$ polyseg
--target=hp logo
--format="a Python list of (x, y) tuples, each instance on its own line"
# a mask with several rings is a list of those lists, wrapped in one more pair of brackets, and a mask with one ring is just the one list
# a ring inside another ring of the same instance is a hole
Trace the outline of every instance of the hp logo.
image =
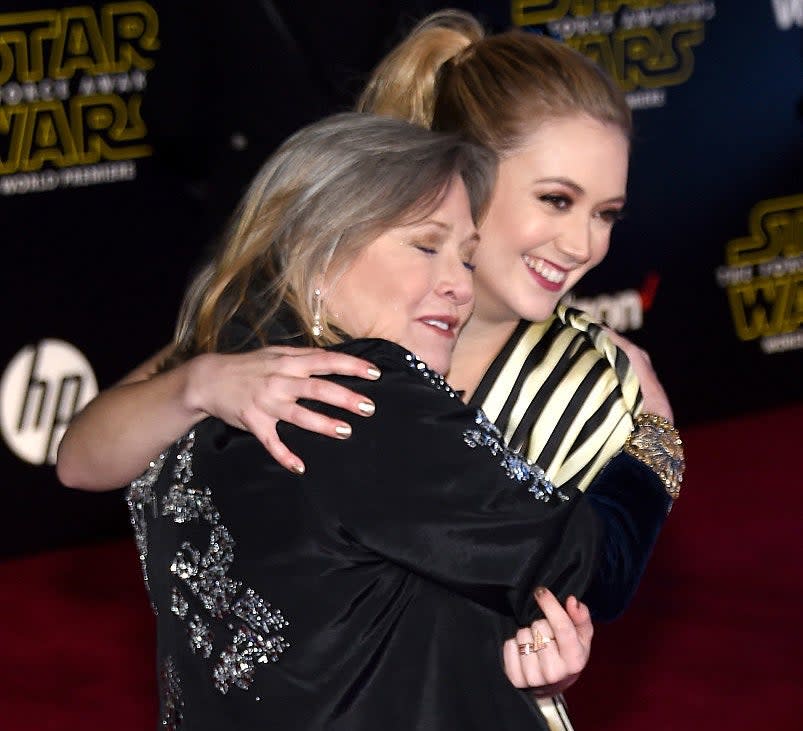
[(21, 459), (34, 464), (55, 464), (58, 445), (73, 415), (97, 394), (97, 384), (92, 368), (81, 352), (67, 342), (46, 338), (35, 345), (26, 346), (11, 360), (0, 381), (0, 429), (9, 448)]

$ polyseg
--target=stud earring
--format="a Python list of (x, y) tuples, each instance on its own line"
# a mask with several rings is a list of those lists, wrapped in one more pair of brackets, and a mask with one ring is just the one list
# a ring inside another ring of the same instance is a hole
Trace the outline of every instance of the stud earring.
[(313, 320), (312, 333), (314, 337), (320, 337), (322, 333), (321, 316), (321, 291), (319, 288), (315, 288), (314, 293), (314, 301)]

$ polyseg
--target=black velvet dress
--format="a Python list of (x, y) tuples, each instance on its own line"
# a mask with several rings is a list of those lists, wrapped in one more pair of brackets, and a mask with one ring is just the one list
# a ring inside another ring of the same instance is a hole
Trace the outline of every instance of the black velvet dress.
[[(298, 477), (278, 466), (254, 437), (210, 417), (178, 442), (129, 488), (128, 500), (150, 594), (157, 616), (162, 729), (220, 729), (470, 730), (546, 728), (543, 718), (525, 693), (512, 687), (504, 675), (500, 649), (505, 639), (539, 615), (531, 593), (538, 584), (550, 587), (561, 599), (598, 584), (610, 526), (632, 541), (627, 527), (644, 517), (658, 525), (667, 503), (662, 489), (646, 496), (638, 465), (626, 455), (606, 492), (604, 484), (584, 495), (575, 488), (554, 488), (540, 470), (506, 448), (497, 429), (476, 408), (463, 405), (447, 384), (403, 348), (383, 340), (356, 340), (335, 348), (370, 360), (383, 371), (378, 382), (359, 381), (359, 390), (377, 404), (371, 419), (349, 419), (354, 434), (343, 442), (280, 424), (280, 436), (307, 464), (306, 474)], [(357, 389), (357, 379), (333, 377), (337, 381)]]

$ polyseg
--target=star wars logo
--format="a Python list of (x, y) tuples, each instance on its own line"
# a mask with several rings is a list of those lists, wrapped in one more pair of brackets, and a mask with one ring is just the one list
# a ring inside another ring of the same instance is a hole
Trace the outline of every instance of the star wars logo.
[[(9, 194), (130, 178), (134, 160), (151, 154), (140, 109), (149, 71), (154, 65), (153, 55), (159, 46), (157, 13), (147, 2), (117, 2), (95, 7), (82, 6), (0, 14), (0, 193)], [(92, 166), (100, 164), (104, 174), (94, 176)]]
[(803, 194), (763, 201), (754, 206), (749, 215), (750, 235), (730, 241), (726, 248), (726, 265), (717, 269), (716, 276), (719, 285), (727, 290), (729, 304), (737, 336), (744, 341), (760, 339), (762, 350), (767, 353), (803, 349)]
[(705, 35), (705, 23), (715, 16), (715, 5), (713, 1), (668, 0), (638, 0), (627, 2), (620, 0), (512, 0), (512, 20), (517, 26), (541, 29), (562, 40), (603, 66), (627, 94), (631, 108), (661, 107), (666, 103), (666, 87), (682, 84), (690, 78), (694, 68), (694, 48), (703, 42)]

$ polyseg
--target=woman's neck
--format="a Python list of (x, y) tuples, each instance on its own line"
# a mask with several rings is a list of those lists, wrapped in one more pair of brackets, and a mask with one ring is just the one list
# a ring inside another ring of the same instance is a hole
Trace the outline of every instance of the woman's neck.
[(519, 320), (485, 320), (474, 313), (461, 332), (454, 349), (451, 368), (448, 375), (448, 382), (454, 389), (466, 392), (462, 400), (468, 402), (491, 364), (518, 325)]

